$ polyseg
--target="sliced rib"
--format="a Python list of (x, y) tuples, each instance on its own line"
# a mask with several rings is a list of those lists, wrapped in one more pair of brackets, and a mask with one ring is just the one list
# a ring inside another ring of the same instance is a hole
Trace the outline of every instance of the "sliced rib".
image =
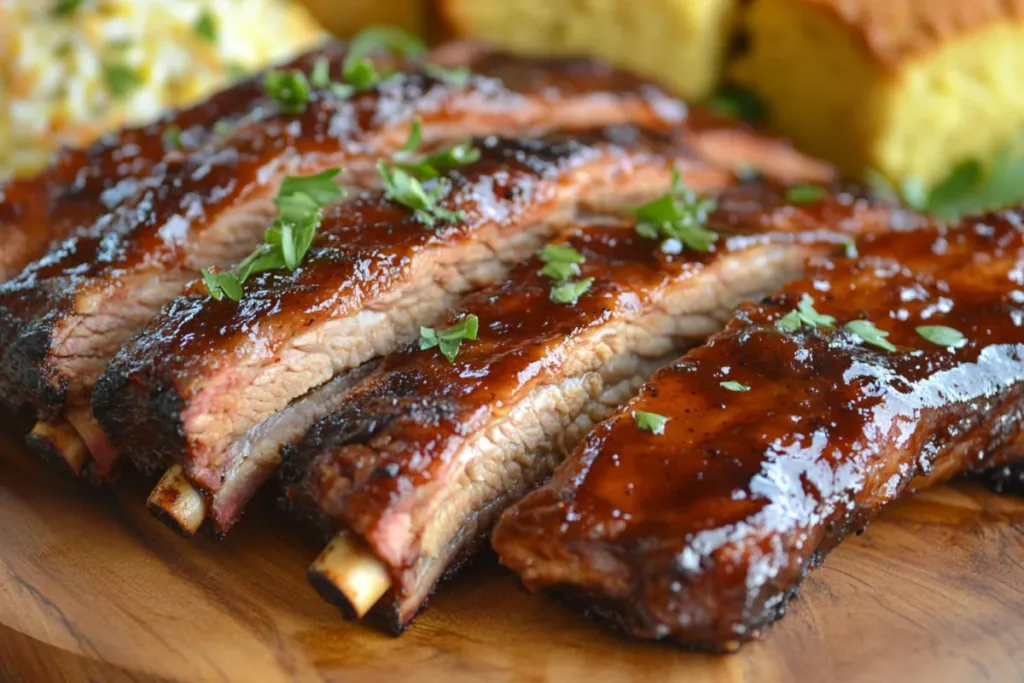
[[(47, 169), (32, 177), (12, 180), (0, 189), (0, 283), (11, 278), (62, 240), (85, 228), (135, 194), (140, 184), (169, 153), (182, 154), (200, 147), (222, 130), (220, 126), (233, 127), (271, 107), (262, 87), (263, 74), (257, 74), (238, 83), (191, 108), (169, 112), (151, 124), (110, 133), (88, 147), (63, 150), (57, 154)], [(331, 43), (323, 48), (301, 56), (280, 68), (308, 71), (316, 59), (322, 57), (337, 65), (343, 53), (343, 44)]]
[[(96, 388), (93, 411), (115, 443), (132, 444), (125, 452), (143, 471), (156, 473), (176, 461), (211, 501), (210, 518), (216, 532), (225, 532), (234, 522), (249, 495), (276, 466), (278, 445), (265, 440), (263, 422), (329, 380), (390, 351), (445, 315), (461, 294), (504, 277), (512, 266), (586, 210), (621, 209), (662, 193), (675, 165), (697, 186), (722, 186), (733, 178), (728, 172), (701, 164), (673, 136), (618, 129), (511, 140), (493, 137), (480, 142), (481, 160), (449, 174), (451, 189), (444, 206), (464, 212), (464, 221), (427, 228), (409, 210), (376, 191), (338, 205), (328, 215), (304, 266), (293, 274), (273, 273), (252, 282), (242, 302), (214, 301), (200, 292), (176, 300), (119, 352)], [(325, 410), (341, 388), (303, 400), (288, 410), (296, 417)]]
[[(912, 489), (924, 487), (972, 469), (989, 467), (1019, 451), (1024, 391), (1024, 310), (1020, 288), (1024, 253), (1020, 214), (1006, 213), (951, 229), (935, 228), (864, 238), (857, 257), (823, 259), (806, 276), (761, 303), (744, 306), (724, 332), (657, 374), (633, 401), (597, 428), (545, 486), (506, 512), (494, 533), (493, 544), (504, 563), (519, 573), (529, 590), (551, 589), (583, 605), (584, 609), (637, 637), (672, 640), (690, 647), (731, 650), (779, 617), (807, 571), (851, 531), (859, 531), (890, 502)], [(775, 326), (805, 295), (813, 298), (816, 311), (836, 317), (836, 327), (782, 331)], [(963, 348), (947, 348), (928, 341), (914, 330), (924, 325), (953, 327), (967, 338)], [(868, 344), (844, 327), (853, 320), (868, 320), (887, 333), (895, 352)], [(635, 417), (639, 410), (668, 417), (663, 435), (639, 430)]]
[[(811, 205), (788, 205), (780, 193), (755, 186), (727, 190), (709, 224), (721, 234), (715, 251), (666, 255), (657, 242), (638, 236), (630, 225), (593, 225), (574, 228), (562, 239), (584, 256), (580, 277), (594, 277), (592, 287), (573, 305), (559, 305), (550, 299), (552, 283), (540, 270), (543, 264), (536, 258), (519, 267), (507, 282), (468, 296), (450, 316), (451, 323), (470, 312), (480, 317), (479, 340), (465, 343), (452, 365), (434, 350), (420, 351), (415, 344), (386, 358), (377, 371), (348, 395), (341, 410), (317, 424), (298, 446), (286, 450), (283, 475), (287, 505), (330, 535), (340, 530), (368, 552), (360, 567), (382, 565), (391, 579), (392, 593), (378, 606), (394, 629), (403, 627), (421, 607), (439, 579), (478, 547), (503, 509), (542, 481), (593, 425), (615, 411), (670, 354), (720, 329), (736, 304), (796, 277), (809, 254), (833, 250), (855, 233), (887, 230), (893, 213), (844, 192)], [(324, 597), (360, 614), (369, 606), (348, 594), (349, 570), (334, 570), (330, 549), (311, 570), (311, 578)], [(353, 544), (336, 540), (350, 566)]]
[(479, 74), (463, 84), (415, 73), (401, 73), (380, 83), (376, 89), (344, 100), (329, 90), (314, 93), (304, 112), (289, 115), (277, 109), (188, 155), (171, 158), (143, 182), (133, 198), (0, 288), (0, 389), (9, 402), (30, 402), (46, 420), (57, 417), (68, 407), (86, 407), (92, 384), (116, 349), (198, 274), (200, 267), (234, 264), (261, 242), (274, 208), (271, 201), (284, 174), (306, 174), (337, 166), (346, 167), (349, 180), (359, 183), (379, 156), (386, 156), (402, 145), (416, 116), (423, 121), (423, 140), (427, 145), (500, 130), (513, 134), (555, 128), (580, 121), (586, 111), (593, 124), (640, 123), (663, 128), (686, 113), (678, 102), (657, 94), (644, 84), (612, 72), (586, 80), (591, 85), (605, 84), (606, 90), (574, 91), (575, 70), (557, 77), (567, 85), (522, 91), (505, 88), (500, 80)]

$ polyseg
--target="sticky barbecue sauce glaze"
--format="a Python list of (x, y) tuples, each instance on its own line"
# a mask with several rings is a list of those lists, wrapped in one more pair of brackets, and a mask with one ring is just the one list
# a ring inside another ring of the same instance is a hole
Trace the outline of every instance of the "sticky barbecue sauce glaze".
[[(616, 417), (600, 425), (547, 485), (507, 512), (495, 533), (494, 544), (504, 562), (520, 573), (528, 587), (557, 589), (632, 634), (648, 638), (670, 638), (690, 646), (729, 650), (783, 613), (787, 601), (809, 568), (849, 532), (857, 530), (909, 487), (926, 486), (969, 469), (986, 467), (1012, 456), (1021, 433), (1024, 380), (1024, 252), (1020, 214), (1006, 213), (952, 229), (935, 228), (863, 238), (856, 257), (820, 261), (807, 277), (762, 302), (744, 307), (725, 331), (658, 374)], [(836, 330), (805, 327), (797, 332), (782, 332), (774, 325), (806, 295), (813, 298), (816, 311), (837, 318)], [(886, 352), (841, 329), (845, 321), (869, 319), (898, 349)], [(968, 340), (962, 348), (938, 347), (915, 330), (920, 325), (944, 325), (960, 331)], [(661, 436), (638, 430), (633, 411), (649, 411), (669, 418)], [(737, 381), (750, 389), (739, 393), (721, 385)]]

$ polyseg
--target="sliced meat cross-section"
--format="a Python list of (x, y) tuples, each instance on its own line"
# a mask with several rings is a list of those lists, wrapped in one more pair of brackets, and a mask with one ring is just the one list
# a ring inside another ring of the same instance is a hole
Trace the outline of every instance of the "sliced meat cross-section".
[(519, 573), (528, 589), (555, 591), (633, 635), (729, 651), (779, 617), (807, 572), (850, 532), (858, 531), (891, 502), (910, 491), (1019, 456), (1024, 422), (1024, 312), (1020, 288), (1024, 254), (1023, 216), (1017, 211), (969, 221), (961, 226), (870, 236), (858, 241), (859, 254), (820, 260), (805, 277), (761, 302), (744, 306), (725, 330), (654, 376), (635, 399), (593, 431), (549, 483), (506, 512), (494, 533), (493, 544), (504, 563)]
[(895, 213), (843, 192), (808, 205), (789, 204), (778, 190), (754, 186), (727, 189), (707, 224), (720, 235), (714, 250), (668, 254), (657, 241), (638, 235), (632, 223), (571, 228), (557, 243), (582, 257), (577, 281), (594, 280), (574, 305), (555, 302), (541, 256), (518, 267), (507, 281), (465, 297), (448, 319), (451, 324), (472, 313), (479, 317), (478, 340), (464, 343), (451, 364), (436, 349), (424, 351), (414, 344), (385, 358), (369, 378), (351, 391), (338, 411), (319, 422), (297, 446), (287, 449), (283, 473), (287, 506), (330, 536), (341, 531), (311, 570), (311, 579), (325, 597), (360, 615), (387, 589), (391, 591), (378, 607), (394, 629), (404, 627), (420, 608), (442, 575), (479, 546), (502, 510), (541, 482), (594, 424), (612, 413), (675, 350), (696, 343), (723, 326), (735, 305), (799, 275), (807, 256), (837, 249), (854, 234), (887, 230)]

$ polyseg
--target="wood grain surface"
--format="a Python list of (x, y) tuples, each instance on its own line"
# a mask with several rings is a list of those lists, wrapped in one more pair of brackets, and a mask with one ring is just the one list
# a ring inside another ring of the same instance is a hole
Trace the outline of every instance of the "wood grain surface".
[(673, 681), (731, 683), (788, 681), (973, 683), (983, 681), (1014, 683), (1024, 680), (1024, 502), (965, 484), (933, 491), (894, 507), (862, 536), (848, 540), (809, 578), (787, 617), (758, 641), (734, 656), (699, 655), (628, 640), (607, 632), (548, 598), (523, 594), (512, 575), (487, 556), (443, 588), (406, 634), (393, 639), (365, 625), (346, 623), (307, 586), (303, 572), (319, 548), (282, 520), (267, 502), (257, 506), (226, 541), (177, 538), (144, 511), (144, 484), (127, 479), (115, 492), (94, 491), (52, 473), (0, 436), (0, 681), (338, 681), (493, 682), (516, 681)]

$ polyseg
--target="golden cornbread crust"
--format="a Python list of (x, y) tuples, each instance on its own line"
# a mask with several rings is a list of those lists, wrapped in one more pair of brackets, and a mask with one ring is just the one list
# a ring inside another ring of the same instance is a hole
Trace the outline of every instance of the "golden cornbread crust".
[(957, 163), (969, 159), (991, 159), (1024, 124), (1024, 0), (752, 0), (743, 17), (747, 49), (730, 67), (733, 79), (759, 93), (767, 101), (771, 124), (807, 151), (834, 161), (846, 176), (861, 177), (871, 169), (894, 181), (914, 178), (929, 186), (944, 178)]
[(907, 59), (922, 55), (951, 40), (965, 35), (994, 23), (1009, 20), (1024, 21), (1024, 0), (792, 0), (792, 5), (804, 5), (809, 9), (820, 11), (847, 25), (851, 33), (879, 63), (889, 66), (896, 66)]
[(585, 55), (599, 57), (665, 85), (684, 97), (699, 99), (709, 94), (717, 84), (732, 36), (741, 0), (437, 0), (436, 9), (450, 35), (476, 38), (509, 50), (530, 54)]

